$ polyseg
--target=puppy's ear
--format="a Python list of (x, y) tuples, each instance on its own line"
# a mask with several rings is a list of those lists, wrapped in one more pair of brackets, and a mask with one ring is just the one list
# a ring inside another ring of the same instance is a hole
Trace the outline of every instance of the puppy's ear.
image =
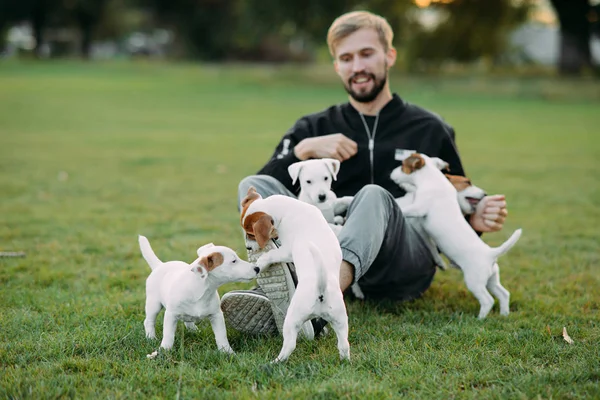
[(250, 186), (247, 192), (247, 194), (242, 200), (240, 204), (242, 209), (251, 202), (255, 200), (263, 198), (257, 192), (255, 188), (252, 186)]
[(437, 157), (433, 157), (429, 158), (431, 159), (436, 167), (440, 170), (449, 170), (449, 164), (443, 160)]
[(337, 173), (339, 172), (340, 166), (340, 161), (336, 159), (324, 159), (329, 170), (332, 176), (333, 180), (337, 180)]
[(302, 161), (291, 164), (288, 168), (288, 172), (290, 176), (292, 179), (292, 184), (295, 184), (299, 176), (299, 174), (303, 166), (303, 161)]
[(253, 224), (253, 228), (254, 234), (256, 241), (261, 249), (263, 249), (272, 237), (274, 229), (272, 217), (268, 214), (264, 214)]
[(192, 266), (191, 271), (199, 274), (201, 278), (206, 278), (206, 277), (208, 274), (208, 272), (204, 266), (200, 264), (194, 263)]
[(206, 269), (206, 271), (210, 271), (222, 264), (223, 264), (224, 259), (223, 255), (219, 252), (214, 252), (205, 257), (201, 257), (198, 263)]
[(211, 247), (212, 247), (216, 246), (212, 243), (207, 243), (209, 244), (204, 245), (197, 249), (197, 253), (200, 258), (201, 255), (204, 251), (205, 250)]
[(412, 155), (402, 161), (402, 171), (407, 174), (409, 174), (417, 170), (422, 168), (425, 164), (425, 160), (421, 155), (417, 153), (413, 153)]

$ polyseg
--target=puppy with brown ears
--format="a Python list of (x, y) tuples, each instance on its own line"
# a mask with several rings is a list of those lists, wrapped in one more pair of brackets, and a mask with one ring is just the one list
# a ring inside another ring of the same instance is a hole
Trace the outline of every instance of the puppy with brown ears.
[(500, 284), (498, 258), (509, 250), (517, 241), (521, 234), (521, 229), (516, 230), (507, 241), (498, 247), (491, 248), (481, 240), (465, 219), (460, 208), (455, 187), (441, 172), (447, 165), (444, 161), (438, 158), (415, 153), (403, 161), (402, 166), (393, 171), (391, 177), (394, 182), (414, 188), (414, 202), (401, 208), (405, 216), (423, 217), (423, 227), (443, 253), (463, 271), (465, 283), (480, 303), (479, 319), (485, 318), (493, 307), (494, 301), (488, 290), (499, 299), (501, 315), (508, 315), (510, 293)]
[(187, 329), (196, 330), (195, 322), (205, 318), (209, 318), (219, 350), (228, 353), (234, 353), (228, 342), (224, 318), (220, 306), (220, 300), (217, 290), (220, 285), (230, 282), (248, 281), (256, 277), (260, 271), (258, 267), (240, 259), (232, 249), (222, 246), (216, 246), (211, 243), (200, 247), (197, 251), (198, 258), (190, 264), (180, 261), (162, 262), (155, 254), (145, 236), (139, 236), (139, 244), (142, 255), (152, 271), (146, 281), (146, 298), (144, 326), (147, 338), (155, 339), (155, 319), (164, 306), (163, 338), (160, 347), (168, 351), (172, 348), (178, 319), (183, 320)]
[(274, 195), (263, 199), (252, 186), (242, 201), (241, 224), (249, 239), (256, 240), (261, 249), (273, 238), (279, 237), (282, 246), (269, 251), (260, 256), (255, 264), (263, 271), (271, 264), (282, 262), (294, 262), (298, 279), (297, 287), (288, 307), (283, 326), (284, 343), (281, 350), (274, 362), (286, 361), (295, 348), (298, 333), (304, 323), (312, 318), (321, 317), (330, 323), (337, 336), (340, 359), (350, 359), (350, 350), (348, 340), (348, 318), (339, 281), (340, 267), (342, 260), (342, 252), (337, 238), (318, 208), (293, 198), (280, 195)]

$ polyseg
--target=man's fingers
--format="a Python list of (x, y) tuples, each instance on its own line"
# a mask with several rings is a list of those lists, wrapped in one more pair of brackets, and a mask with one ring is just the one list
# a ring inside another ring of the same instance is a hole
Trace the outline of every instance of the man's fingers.
[(506, 201), (489, 200), (489, 198), (484, 204), (486, 208), (491, 207), (506, 208)]
[(337, 155), (341, 158), (337, 158), (340, 160), (338, 161), (344, 161), (350, 158), (351, 156), (351, 155), (346, 149), (342, 148), (338, 148), (337, 151)]
[(489, 227), (492, 231), (497, 231), (501, 230), (503, 225), (493, 221), (490, 221), (486, 219), (483, 220), (484, 224)]
[(490, 206), (486, 205), (486, 206), (483, 210), (483, 214), (493, 214), (500, 215), (504, 209), (499, 207)]
[(487, 201), (505, 201), (505, 195), (501, 194), (497, 194), (495, 195), (490, 195), (485, 197), (489, 200)]
[(492, 221), (500, 223), (502, 223), (505, 221), (505, 217), (499, 214), (490, 214), (484, 213), (482, 216), (485, 222), (486, 221)]

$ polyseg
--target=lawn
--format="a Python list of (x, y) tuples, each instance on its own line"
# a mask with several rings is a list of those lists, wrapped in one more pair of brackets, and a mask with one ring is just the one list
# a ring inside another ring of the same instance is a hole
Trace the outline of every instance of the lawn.
[[(269, 365), (282, 344), (279, 337), (251, 337), (229, 329), (228, 336), (238, 355), (231, 357), (218, 353), (208, 321), (200, 322), (198, 332), (184, 332), (180, 323), (173, 352), (152, 361), (145, 357), (159, 345), (144, 337), (144, 281), (150, 270), (138, 251), (137, 234), (146, 235), (161, 259), (193, 260), (197, 246), (210, 242), (231, 246), (245, 257), (236, 208), (237, 182), (255, 171), (268, 159), (281, 135), (302, 115), (345, 100), (345, 95), (331, 72), (255, 67), (137, 63), (88, 64), (73, 62), (39, 63), (0, 63), (0, 251), (26, 251), (25, 258), (0, 258), (0, 398), (393, 398), (402, 397), (431, 399), (472, 398), (565, 399), (600, 398), (600, 183), (598, 163), (600, 159), (600, 83), (504, 81), (485, 85), (477, 78), (447, 81), (394, 77), (392, 87), (406, 99), (436, 111), (457, 129), (457, 143), (469, 176), (490, 193), (506, 193), (510, 214), (503, 232), (483, 235), (488, 244), (498, 245), (520, 226), (524, 233), (517, 245), (500, 260), (502, 283), (511, 293), (511, 316), (499, 317), (497, 305), (485, 321), (476, 320), (479, 303), (466, 289), (459, 270), (440, 272), (423, 298), (406, 304), (348, 302), (352, 363), (339, 362), (333, 334), (311, 343), (302, 340), (286, 365)], [(561, 337), (564, 326), (574, 341), (571, 345)], [(222, 292), (250, 283), (222, 286)], [(156, 328), (161, 338), (162, 313)]]

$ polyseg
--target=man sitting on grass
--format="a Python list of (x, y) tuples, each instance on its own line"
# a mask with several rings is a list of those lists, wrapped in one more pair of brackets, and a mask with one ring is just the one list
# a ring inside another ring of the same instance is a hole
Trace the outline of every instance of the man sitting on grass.
[[(409, 103), (390, 91), (388, 73), (396, 60), (396, 51), (392, 45), (393, 32), (386, 19), (368, 12), (360, 11), (345, 14), (337, 18), (330, 27), (327, 39), (336, 72), (340, 77), (350, 101), (301, 118), (283, 137), (270, 160), (256, 175), (245, 178), (239, 185), (239, 201), (245, 196), (249, 187), (254, 186), (263, 198), (276, 194), (295, 197), (299, 187), (294, 187), (287, 169), (292, 163), (313, 158), (334, 158), (340, 160), (341, 166), (332, 188), (337, 196), (355, 196), (348, 210), (346, 222), (338, 236), (343, 255), (340, 273), (340, 289), (344, 291), (354, 282), (358, 282), (367, 299), (407, 300), (417, 298), (429, 287), (436, 271), (434, 256), (427, 244), (427, 237), (416, 219), (404, 217), (395, 200), (406, 193), (389, 178), (391, 172), (406, 154), (417, 152), (441, 158), (450, 164), (450, 174), (465, 175), (454, 141), (454, 130), (434, 113)], [(222, 307), (229, 325), (239, 330), (252, 333), (281, 332), (284, 316), (295, 286), (293, 265), (277, 264), (262, 272), (257, 279), (259, 287), (248, 291), (231, 291), (222, 297)], [(507, 212), (504, 195), (484, 196), (474, 214), (467, 217), (473, 229), (479, 232), (501, 231)], [(323, 328), (323, 321), (314, 320), (305, 324), (303, 330), (305, 337), (312, 338)], [(253, 262), (258, 256), (249, 246), (249, 259)]]

